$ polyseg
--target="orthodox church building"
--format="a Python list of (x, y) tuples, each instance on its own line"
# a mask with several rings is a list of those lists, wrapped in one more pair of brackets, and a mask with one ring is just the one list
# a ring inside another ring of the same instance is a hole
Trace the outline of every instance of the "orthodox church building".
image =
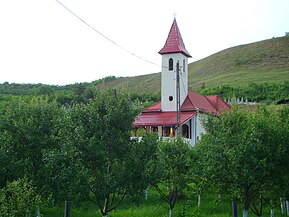
[(161, 88), (161, 101), (144, 109), (135, 119), (134, 126), (136, 130), (141, 127), (145, 128), (147, 132), (158, 132), (160, 137), (172, 137), (178, 134), (189, 140), (192, 146), (194, 146), (204, 132), (203, 128), (200, 121), (200, 116), (203, 114), (210, 113), (218, 115), (222, 111), (230, 109), (230, 106), (218, 96), (204, 96), (188, 89), (188, 58), (192, 58), (190, 54), (186, 49), (177, 24), (176, 19), (174, 19), (171, 28), (164, 46), (159, 52), (162, 57)]

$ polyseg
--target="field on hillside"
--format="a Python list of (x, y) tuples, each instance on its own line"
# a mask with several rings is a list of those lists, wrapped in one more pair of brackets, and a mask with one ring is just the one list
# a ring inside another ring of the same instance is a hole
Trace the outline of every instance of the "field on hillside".
[[(234, 86), (242, 86), (253, 82), (256, 83), (261, 83), (265, 82), (278, 83), (289, 80), (289, 37), (280, 37), (249, 44), (241, 45), (221, 51), (203, 59), (193, 62), (189, 66), (189, 87), (195, 90), (200, 88), (204, 84), (208, 87), (214, 87), (220, 85), (228, 84)], [(142, 75), (142, 76), (118, 78), (108, 82), (99, 84), (98, 87), (111, 87), (122, 91), (144, 93), (149, 93), (160, 92), (160, 73), (153, 73), (155, 74)]]
[(189, 70), (190, 86), (197, 88), (203, 83), (209, 86), (214, 86), (227, 83), (234, 86), (238, 86), (252, 82), (256, 83), (265, 82), (281, 82), (285, 80), (289, 80), (289, 37), (280, 37), (282, 38), (277, 38), (254, 43), (238, 46), (221, 51), (206, 58), (193, 63), (189, 65)]

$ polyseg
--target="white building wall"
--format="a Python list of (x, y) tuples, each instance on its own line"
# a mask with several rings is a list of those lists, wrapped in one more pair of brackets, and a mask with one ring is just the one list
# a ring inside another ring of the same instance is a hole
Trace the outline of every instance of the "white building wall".
[[(176, 99), (176, 65), (179, 60), (180, 70), (180, 104), (182, 104), (186, 97), (188, 93), (188, 58), (184, 55), (180, 53), (173, 53), (171, 54), (163, 54), (162, 57), (162, 62), (161, 85), (161, 93), (162, 111), (176, 111), (177, 100)], [(173, 70), (169, 70), (169, 59), (173, 57)], [(173, 100), (171, 101), (169, 100), (170, 96), (172, 96)]]
[(201, 120), (204, 116), (204, 115), (199, 113), (193, 117), (191, 123), (191, 145), (192, 147), (196, 145), (196, 144), (201, 138), (205, 133), (205, 129), (203, 128)]
[(197, 138), (197, 141), (201, 139), (202, 135), (204, 135), (206, 133), (204, 127), (203, 128), (201, 119), (204, 118), (205, 118), (205, 114), (198, 113), (197, 118), (197, 136), (196, 134)]

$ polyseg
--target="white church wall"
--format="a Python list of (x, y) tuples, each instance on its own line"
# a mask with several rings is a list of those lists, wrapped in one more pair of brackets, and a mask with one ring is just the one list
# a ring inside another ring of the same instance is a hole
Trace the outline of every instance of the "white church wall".
[[(162, 111), (176, 111), (177, 100), (176, 97), (176, 65), (179, 60), (180, 70), (180, 104), (182, 104), (186, 97), (188, 93), (188, 70), (187, 57), (180, 53), (171, 53), (169, 54), (163, 54), (162, 57), (162, 63), (161, 90)], [(172, 58), (173, 60), (173, 70), (169, 70), (169, 59)]]
[(201, 139), (202, 135), (204, 135), (206, 132), (203, 126), (202, 125), (202, 119), (207, 117), (205, 116), (207, 115), (200, 113), (197, 115), (197, 141)]

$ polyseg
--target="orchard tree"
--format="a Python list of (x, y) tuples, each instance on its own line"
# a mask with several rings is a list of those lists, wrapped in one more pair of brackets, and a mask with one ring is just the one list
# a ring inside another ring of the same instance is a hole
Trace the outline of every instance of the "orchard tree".
[(279, 187), (278, 189), (278, 193), (281, 197), (282, 205), (282, 212), (286, 213), (285, 212), (285, 202), (286, 200), (287, 214), (288, 216), (289, 214), (289, 185), (288, 181), (289, 177), (289, 162), (288, 164), (289, 148), (288, 144), (289, 138), (289, 108), (288, 106), (281, 109), (276, 112), (276, 116), (278, 121), (277, 128), (278, 126), (278, 133), (276, 136), (277, 143), (279, 144), (278, 147), (277, 153), (279, 161), (278, 168), (278, 175), (282, 177), (278, 179), (276, 179), (277, 183), (275, 185)]
[(143, 194), (143, 190), (148, 188), (154, 177), (152, 177), (146, 172), (150, 167), (151, 162), (156, 158), (157, 149), (158, 141), (158, 137), (157, 133), (148, 133), (141, 137), (141, 141), (134, 140), (133, 142), (128, 143), (127, 161), (127, 165), (129, 170), (127, 174), (128, 178), (132, 183), (130, 184), (129, 193), (130, 196), (138, 196)]
[(26, 176), (28, 179), (33, 180), (38, 187), (42, 185), (45, 174), (43, 163), (43, 154), (45, 150), (49, 150), (55, 146), (53, 131), (54, 121), (58, 114), (59, 110), (55, 103), (48, 103), (47, 100), (39, 98), (34, 98), (30, 100), (21, 100), (13, 101), (7, 105), (0, 115), (0, 141), (1, 147), (0, 160), (6, 162), (8, 157), (11, 163), (4, 165), (4, 169), (0, 169), (0, 173), (2, 170), (8, 172), (7, 180), (13, 181), (12, 180)]
[(80, 153), (73, 147), (68, 144), (64, 143), (60, 143), (60, 146), (49, 151), (44, 154), (44, 160), (47, 177), (46, 182), (46, 186), (48, 191), (52, 196), (53, 201), (55, 200), (63, 202), (65, 201), (65, 210), (66, 216), (70, 216), (70, 203), (72, 200), (76, 204), (83, 200), (87, 200), (89, 195), (88, 178), (89, 180), (88, 172), (81, 161), (79, 161), (79, 157)]
[(90, 101), (86, 104), (80, 104), (67, 108), (65, 118), (63, 122), (63, 129), (58, 133), (65, 143), (74, 148), (79, 155), (78, 160), (88, 172), (89, 179), (88, 180), (89, 189), (93, 196), (91, 199), (97, 204), (102, 216), (107, 216), (110, 211), (114, 210), (125, 197), (134, 190), (136, 184), (143, 189), (141, 173), (144, 167), (140, 164), (144, 162), (140, 160), (142, 156), (137, 156), (137, 152), (143, 153), (147, 150), (140, 150), (145, 147), (134, 141), (130, 141), (130, 135), (132, 128), (133, 114), (131, 105), (127, 96), (120, 94), (113, 90), (98, 93), (95, 97), (95, 99)]
[(190, 179), (190, 170), (192, 166), (191, 153), (191, 149), (189, 144), (185, 142), (182, 138), (178, 137), (173, 139), (165, 140), (160, 140), (158, 146), (156, 154), (156, 158), (152, 161), (150, 166), (148, 169), (148, 173), (151, 178), (151, 185), (154, 186), (163, 199), (168, 203), (169, 207), (169, 216), (172, 217), (173, 215), (173, 210), (177, 201), (186, 187)]
[(265, 109), (261, 108), (254, 112), (235, 109), (218, 117), (210, 116), (203, 122), (207, 133), (198, 144), (203, 166), (209, 179), (221, 192), (230, 194), (233, 199), (239, 198), (243, 203), (243, 216), (247, 217), (249, 208), (258, 216), (262, 216), (262, 210), (265, 198), (269, 201), (268, 197), (274, 193), (276, 188), (271, 186), (278, 187), (282, 172), (280, 174), (280, 162), (285, 158), (280, 158), (279, 148), (284, 146), (284, 142), (280, 142), (279, 136), (284, 139), (281, 133), (285, 131), (280, 131), (280, 122), (273, 111), (269, 112)]

